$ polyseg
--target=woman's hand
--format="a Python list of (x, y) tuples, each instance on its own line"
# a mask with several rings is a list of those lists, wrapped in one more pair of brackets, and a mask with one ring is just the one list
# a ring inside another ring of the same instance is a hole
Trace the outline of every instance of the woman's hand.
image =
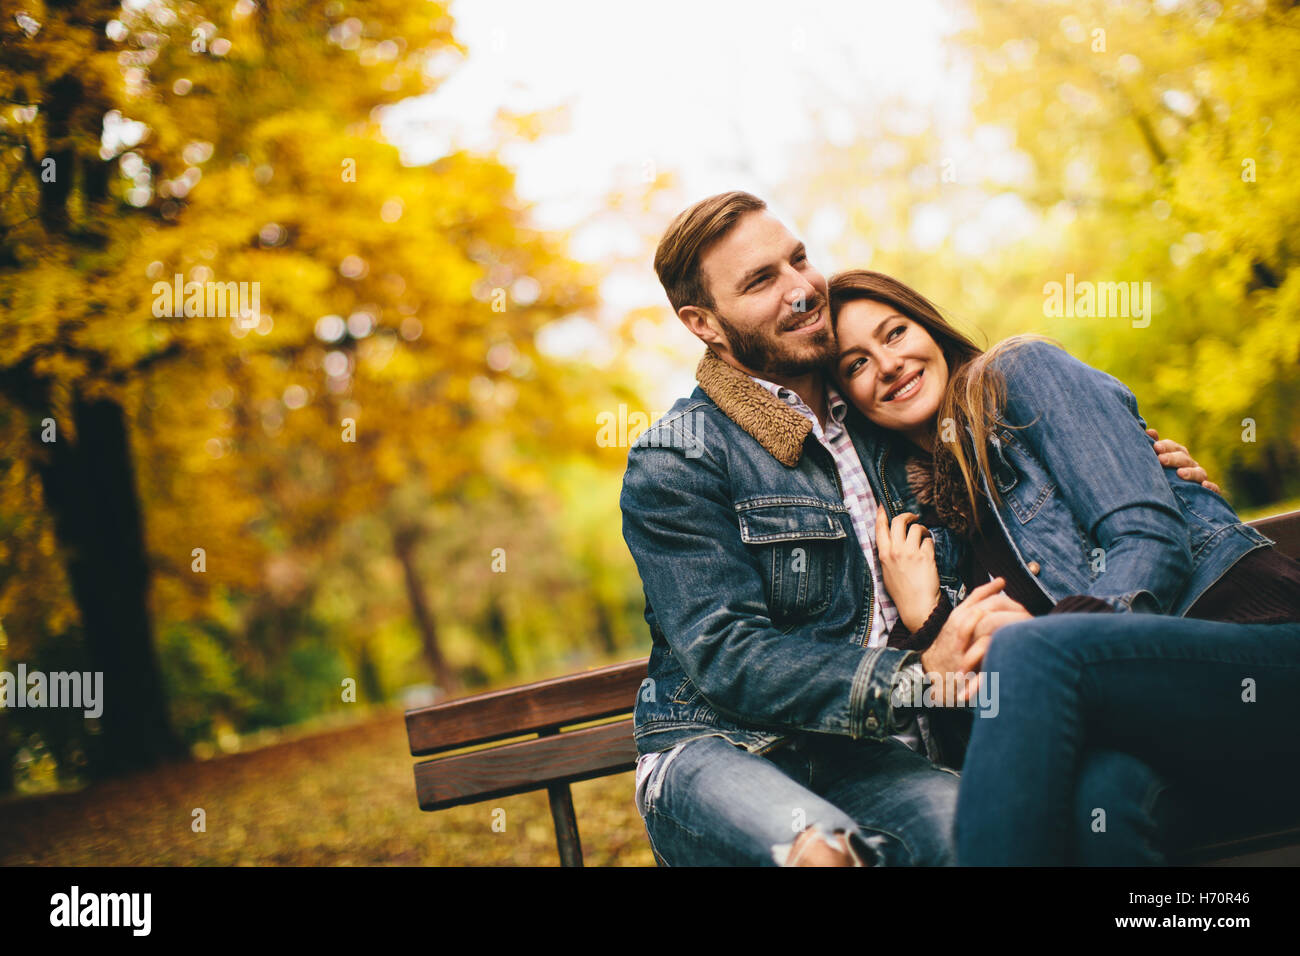
[(886, 590), (897, 608), (900, 618), (909, 631), (916, 631), (921, 627), (939, 602), (939, 580), (935, 562), (933, 541), (927, 529), (918, 523), (918, 516), (909, 512), (900, 514), (889, 524), (884, 507), (878, 507), (876, 518), (876, 545)]

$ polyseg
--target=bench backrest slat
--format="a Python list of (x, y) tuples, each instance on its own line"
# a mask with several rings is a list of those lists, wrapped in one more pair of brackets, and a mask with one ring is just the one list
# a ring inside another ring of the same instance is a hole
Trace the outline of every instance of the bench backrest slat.
[(1300, 561), (1300, 511), (1297, 511), (1247, 522), (1261, 533), (1274, 540), (1278, 551)]
[(406, 720), (412, 756), (419, 756), (626, 713), (632, 710), (638, 688), (646, 678), (648, 657), (573, 675), (407, 711)]
[(532, 791), (557, 783), (566, 783), (633, 770), (637, 756), (631, 719), (572, 731), (561, 734), (418, 763), (415, 768), (419, 805), (424, 810), (435, 810)]

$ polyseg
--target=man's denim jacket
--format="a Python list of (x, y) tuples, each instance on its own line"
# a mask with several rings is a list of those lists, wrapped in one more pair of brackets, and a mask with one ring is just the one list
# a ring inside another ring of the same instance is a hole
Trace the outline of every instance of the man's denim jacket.
[[(1071, 595), (1091, 595), (1118, 610), (1181, 615), (1247, 552), (1273, 542), (1242, 522), (1222, 497), (1160, 465), (1131, 391), (1114, 377), (1084, 364), (1050, 343), (1030, 339), (996, 361), (1006, 380), (1005, 424), (991, 436), (990, 461), (999, 501), (994, 512), (1019, 561), (1053, 603)], [(954, 607), (964, 595), (957, 579), (963, 544), (946, 529), (932, 529), (941, 585)], [(901, 463), (907, 451), (892, 437), (879, 479), (896, 498), (907, 485)]]
[[(641, 435), (630, 450), (622, 490), (623, 534), (642, 579), (652, 646), (648, 671), (634, 707), (634, 735), (640, 753), (655, 752), (696, 737), (718, 735), (757, 754), (767, 751), (796, 731), (881, 739), (897, 731), (890, 695), (898, 671), (916, 659), (916, 652), (884, 646), (866, 647), (875, 599), (872, 578), (846, 508), (834, 459), (811, 433), (812, 422), (708, 350), (696, 371), (700, 386)], [(851, 407), (845, 422), (875, 492), (894, 515), (907, 501), (884, 494), (869, 462), (880, 446), (879, 432)], [(926, 734), (927, 750), (935, 760), (934, 741)]]

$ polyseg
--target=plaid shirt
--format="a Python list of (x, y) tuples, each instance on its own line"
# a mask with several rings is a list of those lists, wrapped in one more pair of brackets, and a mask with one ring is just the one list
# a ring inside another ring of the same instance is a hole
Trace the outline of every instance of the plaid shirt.
[(750, 378), (812, 421), (814, 435), (831, 454), (836, 464), (844, 494), (844, 501), (872, 575), (875, 597), (875, 616), (871, 624), (868, 646), (884, 645), (899, 616), (896, 607), (886, 592), (877, 559), (875, 543), (876, 500), (849, 434), (843, 423), (847, 410), (847, 403), (830, 382), (825, 383), (829, 418), (825, 431), (809, 406), (793, 390), (750, 375)]

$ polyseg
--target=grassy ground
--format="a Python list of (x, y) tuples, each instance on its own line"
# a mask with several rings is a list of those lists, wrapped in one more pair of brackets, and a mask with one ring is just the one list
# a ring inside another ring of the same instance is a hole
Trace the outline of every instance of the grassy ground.
[[(249, 752), (155, 770), (75, 792), (23, 798), (0, 804), (0, 865), (559, 865), (545, 791), (433, 813), (419, 811), (401, 710), (377, 714), (360, 724)], [(632, 773), (573, 784), (573, 797), (587, 865), (655, 865), (634, 801)], [(192, 831), (195, 808), (206, 811), (206, 832)], [(493, 832), (494, 809), (505, 810), (505, 832)]]

